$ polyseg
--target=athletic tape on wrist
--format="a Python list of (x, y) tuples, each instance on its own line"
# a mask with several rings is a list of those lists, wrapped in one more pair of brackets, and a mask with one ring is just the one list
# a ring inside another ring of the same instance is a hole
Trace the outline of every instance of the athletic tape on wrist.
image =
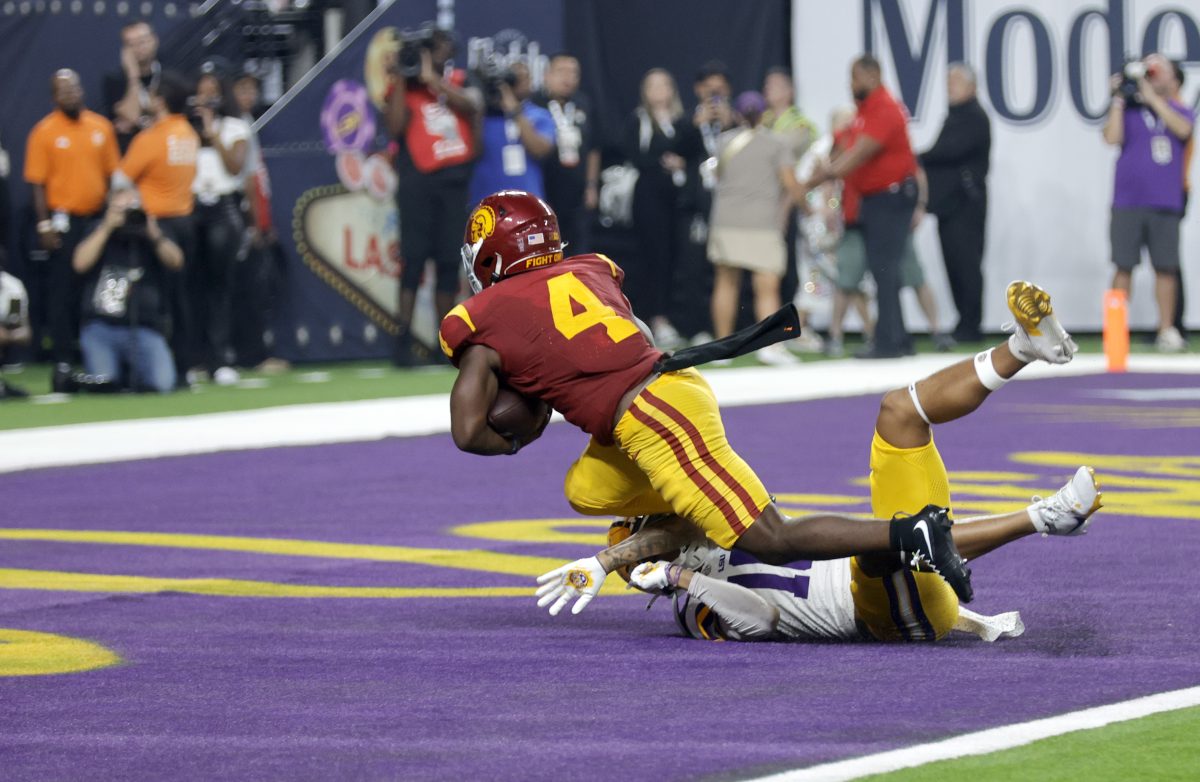
[(981, 383), (990, 391), (997, 390), (1007, 383), (1008, 379), (1002, 377), (995, 369), (992, 360), (993, 348), (975, 355), (974, 363), (975, 371)]

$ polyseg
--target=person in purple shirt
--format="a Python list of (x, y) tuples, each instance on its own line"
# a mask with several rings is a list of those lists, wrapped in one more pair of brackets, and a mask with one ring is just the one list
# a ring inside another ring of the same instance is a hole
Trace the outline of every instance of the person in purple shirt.
[(1161, 352), (1180, 352), (1187, 347), (1174, 323), (1180, 252), (1180, 225), (1184, 209), (1184, 182), (1185, 148), (1193, 132), (1195, 113), (1175, 99), (1183, 80), (1181, 67), (1159, 54), (1151, 54), (1143, 60), (1144, 75), (1137, 79), (1138, 92), (1128, 100), (1121, 94), (1122, 73), (1112, 76), (1113, 97), (1102, 135), (1107, 143), (1121, 147), (1115, 171), (1110, 237), (1113, 263), (1116, 267), (1112, 286), (1130, 293), (1132, 271), (1140, 261), (1143, 246), (1148, 249), (1156, 277), (1155, 296), (1159, 311), (1159, 325), (1156, 345)]

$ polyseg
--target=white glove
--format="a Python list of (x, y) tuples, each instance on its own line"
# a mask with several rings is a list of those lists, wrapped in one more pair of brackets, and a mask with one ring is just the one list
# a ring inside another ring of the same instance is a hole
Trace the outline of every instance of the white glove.
[(673, 571), (671, 563), (662, 560), (651, 563), (647, 561), (639, 565), (631, 572), (629, 581), (630, 585), (655, 594), (668, 594), (678, 587), (680, 569), (677, 565)]
[(574, 598), (578, 598), (572, 608), (572, 614), (579, 614), (599, 592), (607, 574), (596, 557), (590, 557), (572, 562), (539, 576), (537, 580), (540, 585), (535, 593), (538, 598), (538, 607), (543, 608), (550, 604), (549, 612), (551, 616), (557, 616), (564, 607)]

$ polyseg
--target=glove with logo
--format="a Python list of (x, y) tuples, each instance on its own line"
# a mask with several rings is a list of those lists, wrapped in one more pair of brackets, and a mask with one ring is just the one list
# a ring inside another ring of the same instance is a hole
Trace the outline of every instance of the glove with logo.
[(579, 614), (599, 592), (607, 574), (597, 557), (590, 557), (572, 562), (539, 576), (537, 580), (540, 585), (535, 593), (538, 598), (538, 607), (543, 608), (549, 605), (550, 616), (557, 616), (572, 599), (578, 598), (572, 608), (572, 614)]
[(652, 563), (645, 562), (637, 566), (630, 574), (630, 585), (652, 594), (667, 595), (679, 587), (679, 580), (682, 570), (681, 566), (660, 560)]

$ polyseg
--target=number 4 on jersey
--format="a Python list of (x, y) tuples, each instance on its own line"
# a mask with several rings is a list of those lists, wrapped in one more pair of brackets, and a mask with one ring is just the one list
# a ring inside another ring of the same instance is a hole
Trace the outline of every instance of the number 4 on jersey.
[[(571, 271), (547, 280), (552, 317), (556, 329), (569, 340), (586, 330), (598, 324), (603, 326), (608, 336), (615, 344), (637, 333), (639, 329), (633, 322), (621, 317), (610, 307), (606, 305), (581, 281)], [(577, 307), (582, 307), (582, 311), (577, 312)]]

